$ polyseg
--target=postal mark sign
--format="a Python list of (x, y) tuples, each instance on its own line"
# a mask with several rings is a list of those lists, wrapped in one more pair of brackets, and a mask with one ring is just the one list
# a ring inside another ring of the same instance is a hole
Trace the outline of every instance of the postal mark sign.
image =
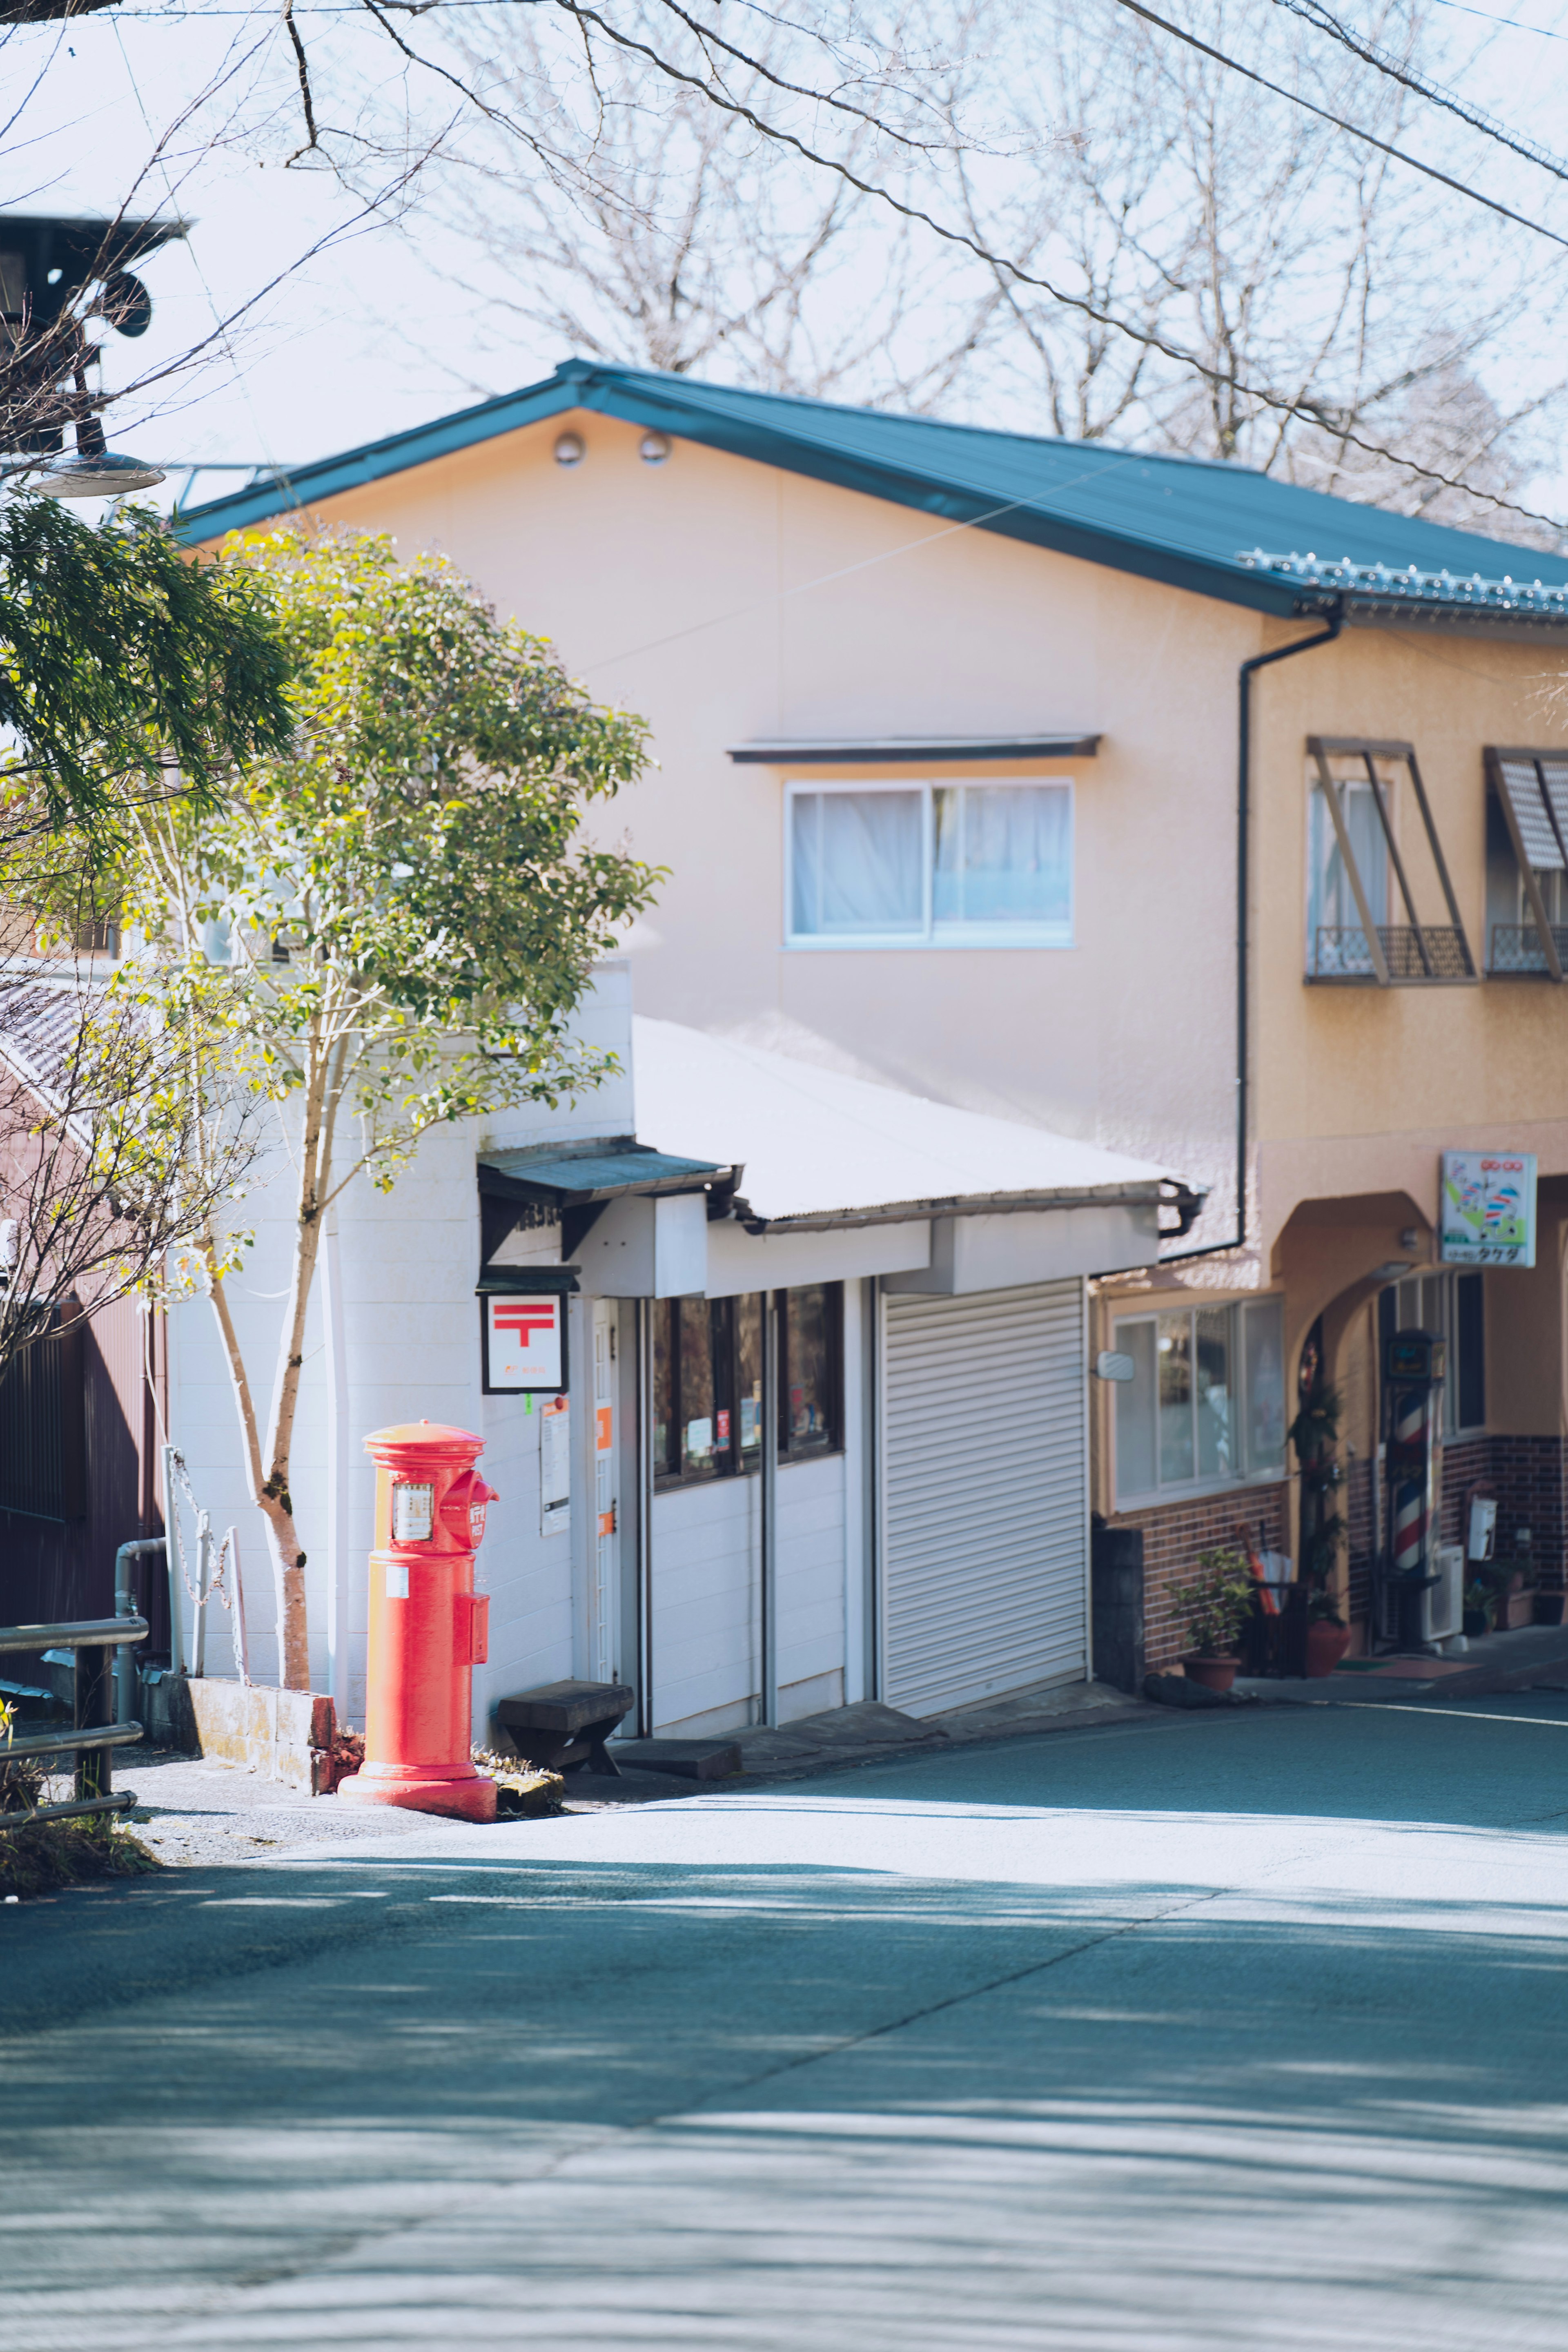
[(486, 1386), (492, 1391), (559, 1391), (565, 1387), (563, 1336), (564, 1298), (554, 1294), (491, 1296), (485, 1300)]

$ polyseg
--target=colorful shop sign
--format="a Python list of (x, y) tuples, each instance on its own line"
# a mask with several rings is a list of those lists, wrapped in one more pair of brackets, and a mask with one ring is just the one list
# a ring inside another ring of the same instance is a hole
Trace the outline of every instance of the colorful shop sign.
[(1439, 1213), (1439, 1259), (1447, 1265), (1532, 1267), (1535, 1263), (1536, 1219), (1536, 1157), (1532, 1153), (1500, 1150), (1490, 1152), (1447, 1152), (1442, 1155)]

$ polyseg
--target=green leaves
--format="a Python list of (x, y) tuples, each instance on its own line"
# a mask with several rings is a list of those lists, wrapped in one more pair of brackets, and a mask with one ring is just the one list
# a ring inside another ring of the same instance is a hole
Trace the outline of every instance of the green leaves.
[(154, 516), (133, 509), (93, 529), (46, 497), (16, 496), (0, 507), (0, 726), (15, 731), (16, 749), (0, 758), (0, 836), (73, 823), (93, 839), (123, 840), (128, 805), (168, 792), (172, 760), (182, 789), (206, 805), (235, 761), (286, 748), (293, 719), (283, 696), (289, 659), (253, 581), (237, 569), (194, 563), (170, 540)]
[(263, 617), (289, 664), (287, 742), (251, 758), (223, 801), (206, 809), (182, 803), (145, 826), (146, 851), (128, 886), (125, 917), (156, 940), (175, 929), (226, 939), (246, 1008), (241, 1017), (256, 1081), (277, 1097), (298, 1088), (321, 1100), (329, 1130), (340, 1108), (358, 1115), (361, 1158), (378, 1182), (390, 1182), (429, 1125), (593, 1082), (603, 1066), (569, 1044), (568, 1019), (622, 921), (650, 901), (657, 877), (651, 868), (584, 835), (586, 810), (639, 774), (647, 758), (643, 722), (597, 705), (568, 677), (549, 644), (497, 617), (449, 563), (427, 556), (402, 565), (387, 538), (306, 539), (283, 530), (230, 544), (218, 569), (247, 610)]

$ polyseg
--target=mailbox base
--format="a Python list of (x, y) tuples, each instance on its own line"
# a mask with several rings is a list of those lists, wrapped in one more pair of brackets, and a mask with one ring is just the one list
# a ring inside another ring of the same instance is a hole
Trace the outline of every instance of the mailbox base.
[(366, 1805), (387, 1805), (486, 1823), (497, 1819), (497, 1783), (467, 1768), (460, 1775), (422, 1774), (411, 1768), (367, 1766), (339, 1782), (336, 1794), (340, 1801)]

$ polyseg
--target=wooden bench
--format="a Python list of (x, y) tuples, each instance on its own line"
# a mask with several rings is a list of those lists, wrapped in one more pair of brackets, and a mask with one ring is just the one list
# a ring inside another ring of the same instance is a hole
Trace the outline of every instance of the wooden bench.
[(635, 1691), (625, 1685), (564, 1679), (499, 1701), (495, 1710), (497, 1719), (529, 1761), (562, 1772), (584, 1768), (596, 1774), (619, 1777), (619, 1769), (604, 1743), (635, 1702)]

